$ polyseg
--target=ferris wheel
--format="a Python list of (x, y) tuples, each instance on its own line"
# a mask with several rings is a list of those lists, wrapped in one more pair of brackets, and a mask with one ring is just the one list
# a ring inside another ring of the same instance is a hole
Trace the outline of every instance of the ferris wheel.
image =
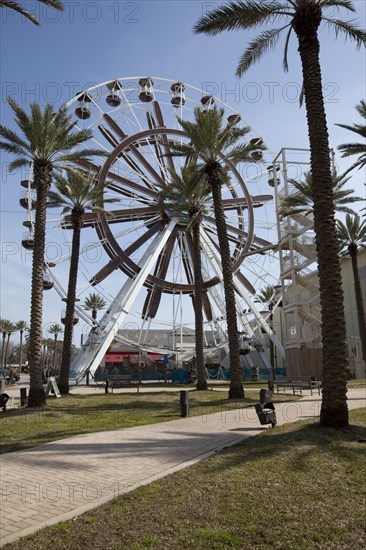
[[(279, 283), (279, 271), (274, 250), (277, 239), (273, 189), (268, 187), (268, 166), (273, 165), (270, 151), (254, 150), (264, 141), (242, 116), (219, 99), (185, 83), (154, 77), (131, 77), (115, 79), (89, 88), (79, 93), (67, 106), (77, 121), (77, 129), (90, 128), (93, 132), (93, 148), (99, 147), (106, 155), (89, 162), (81, 162), (79, 167), (94, 172), (106, 198), (117, 201), (106, 206), (108, 212), (86, 213), (83, 231), (85, 252), (92, 253), (93, 261), (81, 255), (78, 293), (80, 301), (86, 297), (88, 289), (94, 286), (109, 303), (108, 310), (96, 325), (78, 303), (77, 314), (92, 327), (81, 352), (72, 366), (72, 377), (79, 378), (88, 368), (93, 373), (115, 337), (141, 349), (166, 353), (184, 353), (192, 349), (194, 329), (193, 301), (194, 285), (192, 260), (193, 244), (189, 215), (183, 211), (178, 216), (168, 209), (156, 208), (162, 199), (161, 188), (170, 184), (171, 172), (179, 172), (188, 159), (171, 156), (171, 145), (189, 143), (177, 119), (192, 120), (194, 108), (210, 109), (215, 105), (223, 109), (227, 118), (234, 117), (237, 127), (246, 126), (250, 128), (247, 139), (253, 147), (252, 161), (242, 166), (221, 158), (231, 180), (222, 189), (237, 297), (237, 310), (242, 332), (252, 337), (258, 329), (271, 332), (265, 317), (258, 310), (254, 302), (255, 293), (266, 285)], [(202, 260), (204, 284), (203, 303), (205, 322), (206, 349), (225, 346), (227, 341), (220, 257), (212, 200), (208, 198), (201, 226)], [(68, 253), (46, 266), (47, 278), (52, 280), (60, 295), (64, 297), (66, 284), (58, 274), (58, 264), (67, 264)], [(70, 218), (61, 216), (49, 220), (54, 229), (59, 228), (66, 234), (71, 231)]]

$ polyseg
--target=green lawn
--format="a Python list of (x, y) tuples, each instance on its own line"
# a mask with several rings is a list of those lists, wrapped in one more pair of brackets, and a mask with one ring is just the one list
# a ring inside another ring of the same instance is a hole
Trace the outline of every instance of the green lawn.
[(74, 548), (99, 550), (174, 550), (279, 549), (283, 550), (344, 549), (360, 550), (366, 547), (365, 527), (366, 418), (364, 410), (350, 411), (351, 426), (344, 430), (324, 429), (310, 421), (298, 422), (266, 431), (193, 466), (116, 499), (71, 521), (47, 528), (18, 542), (5, 546), (6, 550), (61, 550)]
[[(9, 452), (28, 448), (78, 434), (123, 428), (171, 420), (180, 418), (180, 392), (143, 393), (143, 389), (138, 393), (123, 393), (92, 395), (71, 395), (57, 399), (51, 396), (47, 401), (47, 406), (43, 409), (37, 410), (27, 409), (9, 410), (5, 413), (0, 413), (0, 449), (1, 453)], [(247, 397), (244, 401), (227, 400), (227, 391), (214, 391), (198, 392), (191, 389), (190, 396), (190, 416), (230, 409), (252, 406), (258, 401), (258, 392), (248, 392)], [(274, 395), (274, 402), (289, 401), (292, 396)]]

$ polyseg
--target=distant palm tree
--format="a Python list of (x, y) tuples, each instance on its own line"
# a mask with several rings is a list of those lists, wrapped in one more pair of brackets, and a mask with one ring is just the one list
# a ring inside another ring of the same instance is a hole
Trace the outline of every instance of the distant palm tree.
[(172, 215), (180, 218), (187, 214), (189, 218), (189, 223), (187, 227), (187, 233), (192, 232), (193, 252), (192, 256), (194, 277), (194, 300), (195, 322), (195, 362), (197, 375), (196, 390), (207, 390), (207, 385), (203, 347), (204, 347), (203, 316), (203, 301), (202, 297), (203, 289), (203, 284), (201, 254), (200, 231), (202, 218), (202, 214), (205, 210), (204, 201), (210, 196), (210, 189), (208, 186), (206, 174), (202, 174), (195, 163), (189, 163), (181, 168), (181, 173), (171, 172), (170, 177), (170, 184), (162, 188), (160, 207), (161, 209), (171, 211)]
[(91, 293), (85, 298), (84, 305), (84, 309), (92, 312), (92, 317), (94, 321), (96, 320), (97, 316), (97, 312), (105, 308), (107, 304), (103, 297), (96, 293)]
[(366, 362), (366, 325), (365, 310), (358, 267), (358, 251), (359, 247), (366, 248), (366, 220), (362, 222), (357, 214), (352, 216), (347, 213), (345, 223), (337, 219), (337, 231), (339, 240), (344, 254), (348, 253), (351, 258), (354, 280), (356, 304), (358, 318), (359, 332), (362, 345), (363, 358)]
[[(293, 179), (289, 179), (288, 183), (292, 185), (296, 190), (296, 192), (283, 199), (279, 211), (280, 215), (290, 215), (300, 213), (307, 215), (313, 212), (314, 205), (312, 181), (311, 172), (304, 173), (304, 180), (300, 181)], [(354, 214), (354, 211), (346, 205), (363, 200), (362, 197), (354, 196), (354, 190), (350, 189), (343, 189), (351, 178), (344, 175), (346, 174), (339, 175), (335, 174), (332, 176), (333, 194), (333, 198), (335, 211), (340, 212)]]
[(63, 333), (63, 329), (59, 324), (55, 323), (49, 327), (48, 332), (54, 336), (53, 355), (53, 363), (52, 374), (56, 374), (57, 366), (56, 358), (57, 354), (58, 340), (58, 336)]
[(342, 144), (337, 148), (343, 152), (342, 157), (347, 157), (355, 155), (359, 155), (357, 160), (348, 170), (348, 172), (357, 167), (360, 169), (366, 166), (366, 100), (361, 100), (359, 104), (355, 108), (364, 120), (364, 122), (360, 124), (347, 125), (343, 124), (335, 124), (338, 126), (353, 132), (357, 134), (364, 142), (358, 142)]
[[(16, 330), (16, 328), (15, 324), (10, 321), (6, 320), (2, 321), (3, 341), (4, 348), (3, 355), (3, 368), (5, 368), (7, 363), (7, 359), (8, 353), (9, 343), (11, 336)], [(4, 337), (4, 333), (5, 332), (6, 337), (6, 341), (5, 343)]]
[[(269, 317), (271, 329), (273, 330), (273, 309), (276, 303), (277, 299), (277, 289), (272, 285), (268, 285), (260, 290), (257, 296), (260, 302), (261, 302), (267, 306), (270, 313)], [(270, 357), (272, 369), (272, 376), (274, 381), (276, 377), (275, 375), (274, 352), (274, 348), (272, 339), (270, 339)]]
[(35, 218), (31, 300), (29, 355), (30, 365), (30, 388), (28, 402), (28, 407), (39, 407), (45, 405), (46, 397), (42, 381), (42, 366), (41, 362), (42, 346), (42, 319), (43, 297), (44, 257), (45, 244), (47, 195), (51, 185), (54, 171), (64, 167), (66, 163), (87, 159), (96, 154), (102, 154), (99, 150), (91, 149), (74, 150), (92, 137), (92, 130), (81, 130), (73, 132), (77, 123), (72, 121), (71, 116), (64, 105), (56, 112), (51, 104), (46, 105), (43, 112), (38, 104), (30, 104), (30, 116), (12, 99), (8, 97), (8, 102), (15, 114), (15, 121), (23, 135), (18, 135), (12, 130), (4, 126), (0, 125), (0, 150), (15, 155), (16, 159), (9, 164), (10, 171), (22, 167), (33, 167), (33, 184), (36, 191), (36, 213)]
[[(239, 143), (239, 140), (249, 132), (249, 127), (237, 128), (238, 117), (227, 123), (224, 118), (224, 110), (215, 106), (211, 109), (203, 111), (196, 107), (194, 111), (194, 121), (192, 122), (178, 118), (179, 123), (185, 132), (189, 140), (189, 144), (175, 145), (171, 147), (175, 154), (192, 158), (198, 158), (200, 162), (198, 166), (201, 173), (206, 175), (209, 188), (212, 195), (218, 239), (220, 250), (224, 289), (230, 360), (230, 380), (229, 398), (244, 398), (243, 375), (240, 359), (239, 339), (236, 310), (235, 291), (233, 282), (232, 263), (226, 224), (226, 219), (222, 201), (221, 184), (230, 181), (223, 158), (236, 163), (243, 162), (253, 162), (251, 155), (255, 145)], [(265, 147), (257, 145), (256, 149)]]
[[(269, 25), (269, 29), (264, 30), (250, 42), (240, 59), (236, 74), (241, 76), (268, 51), (276, 45), (281, 34), (286, 33), (283, 66), (288, 71), (288, 51), (292, 31), (297, 36), (297, 48), (301, 61), (303, 80), (303, 94), (305, 101), (311, 155), (310, 161), (314, 193), (314, 228), (316, 240), (322, 314), (323, 366), (323, 387), (320, 423), (324, 426), (342, 427), (348, 425), (346, 370), (347, 351), (344, 336), (346, 329), (343, 304), (343, 295), (334, 210), (328, 134), (325, 110), (320, 59), (320, 46), (318, 34), (321, 24), (325, 23), (337, 35), (342, 34), (359, 48), (366, 44), (366, 33), (348, 21), (333, 17), (326, 9), (356, 11), (351, 0), (238, 0), (220, 6), (201, 17), (194, 28), (195, 32), (216, 35), (226, 30), (255, 29), (262, 25)], [(284, 19), (284, 24), (278, 28), (272, 28), (273, 23)]]
[(27, 330), (28, 326), (27, 322), (23, 320), (17, 322), (15, 326), (17, 331), (20, 333), (19, 348), (19, 372), (21, 372), (23, 361), (23, 335), (25, 330)]
[(67, 178), (60, 175), (55, 176), (55, 191), (49, 191), (49, 207), (63, 207), (63, 214), (70, 213), (70, 221), (73, 231), (69, 275), (66, 303), (65, 328), (59, 382), (60, 394), (67, 394), (69, 390), (69, 377), (72, 355), (72, 343), (75, 314), (76, 291), (80, 250), (81, 229), (84, 223), (84, 215), (86, 210), (104, 210), (101, 204), (108, 202), (117, 202), (113, 199), (103, 199), (103, 189), (99, 186), (94, 174), (85, 172), (81, 170), (67, 170)]
[[(11, 9), (19, 13), (24, 16), (31, 21), (36, 25), (40, 25), (40, 23), (35, 16), (26, 10), (17, 1), (11, 0), (0, 0), (0, 8), (6, 8)], [(41, 3), (47, 6), (49, 6), (61, 11), (65, 8), (60, 0), (37, 0)]]
[(4, 367), (6, 344), (5, 346), (8, 327), (11, 323), (9, 320), (1, 318), (0, 321), (0, 330), (2, 334), (2, 342), (1, 363), (1, 367)]

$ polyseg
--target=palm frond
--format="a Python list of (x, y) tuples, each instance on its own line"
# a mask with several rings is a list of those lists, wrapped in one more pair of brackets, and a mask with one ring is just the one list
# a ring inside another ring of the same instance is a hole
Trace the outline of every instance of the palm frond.
[(319, 4), (321, 8), (323, 8), (336, 7), (337, 9), (342, 8), (346, 9), (352, 12), (356, 12), (354, 7), (352, 1), (348, 0), (320, 0)]
[(203, 33), (212, 36), (216, 35), (223, 31), (228, 30), (228, 31), (242, 29), (254, 28), (266, 22), (275, 20), (277, 16), (291, 14), (288, 7), (285, 3), (270, 1), (240, 1), (232, 2), (213, 10), (199, 19), (195, 25), (193, 31), (195, 33)]
[(261, 33), (253, 40), (249, 44), (242, 56), (240, 57), (238, 66), (236, 70), (236, 74), (239, 78), (248, 68), (259, 60), (262, 56), (262, 55), (275, 46), (280, 36), (280, 33), (289, 26), (289, 24), (277, 29), (266, 30)]
[(324, 17), (322, 18), (335, 33), (337, 38), (339, 34), (343, 34), (346, 40), (348, 39), (356, 42), (356, 48), (358, 49), (362, 46), (366, 45), (366, 32), (358, 28), (352, 24), (352, 21), (344, 21), (337, 19), (329, 19)]

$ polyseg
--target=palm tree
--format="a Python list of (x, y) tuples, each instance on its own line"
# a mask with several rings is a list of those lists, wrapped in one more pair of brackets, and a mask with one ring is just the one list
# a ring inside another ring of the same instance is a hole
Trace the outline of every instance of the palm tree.
[[(361, 142), (342, 144), (337, 148), (343, 153), (341, 157), (347, 157), (355, 155), (359, 155), (357, 160), (348, 170), (348, 172), (357, 167), (360, 169), (366, 166), (366, 142), (365, 141)], [(337, 126), (344, 128), (353, 132), (357, 134), (361, 139), (366, 140), (366, 101), (362, 99), (356, 107), (356, 109), (361, 116), (365, 121), (363, 124), (352, 124), (354, 125), (337, 124)]]
[(181, 173), (173, 172), (170, 173), (170, 185), (162, 187), (161, 200), (158, 207), (162, 210), (168, 210), (179, 219), (187, 213), (189, 217), (189, 223), (187, 227), (187, 232), (192, 231), (192, 239), (193, 245), (192, 255), (194, 279), (194, 301), (195, 323), (195, 357), (197, 376), (197, 381), (196, 386), (197, 390), (207, 390), (207, 385), (203, 347), (204, 336), (203, 331), (203, 284), (201, 254), (200, 231), (202, 216), (204, 209), (204, 201), (210, 196), (210, 190), (207, 181), (207, 176), (200, 172), (196, 164), (189, 163), (181, 168)]
[[(312, 177), (310, 172), (304, 173), (304, 180), (300, 181), (293, 179), (289, 179), (288, 183), (292, 185), (296, 190), (296, 192), (283, 199), (279, 211), (280, 215), (290, 215), (300, 213), (307, 215), (312, 214), (314, 205), (312, 182)], [(335, 173), (332, 177), (333, 195), (334, 207), (336, 212), (340, 212), (354, 214), (354, 211), (346, 205), (364, 200), (361, 197), (353, 196), (354, 190), (343, 188), (351, 178), (344, 175), (338, 175)]]
[(366, 43), (366, 33), (348, 22), (325, 15), (327, 8), (345, 9), (354, 13), (355, 9), (351, 0), (240, 0), (217, 8), (201, 18), (194, 28), (195, 32), (215, 35), (225, 30), (250, 29), (265, 24), (271, 25), (282, 18), (286, 23), (280, 27), (262, 31), (258, 37), (254, 38), (241, 56), (236, 75), (241, 76), (267, 51), (276, 45), (282, 31), (287, 30), (283, 62), (284, 69), (288, 70), (287, 54), (292, 31), (296, 34), (298, 41), (298, 50), (302, 65), (303, 85), (311, 153), (311, 169), (314, 193), (314, 227), (316, 238), (322, 319), (323, 361), (323, 387), (320, 423), (324, 426), (342, 427), (348, 425), (346, 361), (347, 353), (344, 335), (346, 330), (343, 303), (343, 296), (333, 200), (328, 134), (322, 87), (321, 69), (319, 56), (320, 48), (318, 33), (322, 21), (337, 34), (342, 34), (359, 48)]
[(19, 348), (19, 374), (21, 371), (23, 360), (23, 336), (24, 332), (28, 327), (28, 325), (26, 321), (22, 320), (17, 322), (15, 326), (16, 330), (20, 333)]
[(63, 332), (63, 329), (59, 324), (55, 323), (49, 327), (48, 332), (54, 336), (53, 357), (53, 366), (52, 373), (55, 374), (57, 369), (56, 359), (57, 351), (58, 336)]
[[(0, 0), (0, 8), (6, 8), (11, 9), (19, 13), (24, 16), (31, 21), (36, 25), (40, 25), (40, 23), (35, 16), (26, 10), (16, 1), (12, 0)], [(49, 6), (61, 11), (65, 8), (60, 0), (37, 0), (41, 3), (47, 6)]]
[(6, 342), (6, 338), (8, 330), (8, 328), (11, 324), (11, 321), (10, 321), (6, 319), (0, 319), (0, 330), (2, 334), (2, 344), (1, 363), (1, 367), (5, 367), (5, 358)]
[(15, 121), (23, 135), (19, 135), (12, 130), (4, 126), (0, 125), (0, 149), (16, 156), (15, 160), (10, 163), (9, 168), (13, 170), (20, 167), (33, 167), (33, 184), (36, 190), (36, 212), (35, 216), (32, 278), (30, 328), (30, 387), (28, 403), (28, 407), (39, 407), (45, 404), (46, 397), (42, 382), (42, 368), (41, 364), (42, 342), (42, 323), (43, 285), (46, 215), (47, 195), (50, 188), (54, 171), (63, 167), (64, 163), (87, 159), (94, 154), (102, 154), (98, 150), (86, 149), (75, 151), (75, 147), (80, 146), (93, 135), (91, 130), (81, 130), (77, 132), (73, 132), (77, 122), (73, 122), (64, 105), (56, 112), (51, 104), (46, 105), (43, 112), (38, 104), (31, 104), (29, 116), (13, 99), (8, 98), (8, 102), (15, 114)]
[(359, 330), (362, 346), (363, 358), (366, 362), (366, 326), (365, 309), (362, 292), (358, 266), (358, 247), (366, 248), (366, 220), (361, 222), (359, 214), (352, 215), (347, 214), (345, 223), (337, 219), (337, 231), (340, 244), (344, 254), (349, 254), (351, 258), (355, 289), (356, 306), (357, 310)]
[(229, 398), (244, 398), (243, 381), (243, 376), (240, 358), (238, 329), (236, 312), (235, 293), (233, 282), (232, 263), (226, 224), (225, 214), (222, 202), (222, 194), (221, 187), (224, 182), (228, 182), (228, 175), (224, 159), (235, 163), (253, 161), (250, 155), (253, 151), (254, 145), (250, 144), (238, 144), (239, 140), (249, 132), (249, 127), (240, 128), (236, 127), (239, 115), (226, 123), (224, 119), (224, 110), (215, 107), (211, 109), (202, 111), (198, 107), (194, 111), (194, 122), (178, 119), (189, 140), (189, 144), (172, 145), (173, 154), (200, 159), (199, 171), (207, 176), (207, 181), (212, 195), (218, 239), (220, 249), (224, 289), (230, 360), (230, 371), (231, 379), (229, 393)]
[(96, 293), (90, 293), (88, 297), (85, 298), (84, 305), (84, 309), (92, 312), (92, 317), (94, 321), (96, 320), (97, 316), (97, 312), (105, 308), (107, 304), (103, 297)]
[[(3, 343), (4, 347), (3, 354), (3, 368), (5, 368), (6, 367), (8, 352), (10, 338), (12, 334), (16, 331), (16, 327), (15, 324), (10, 321), (6, 320), (2, 322), (3, 339)], [(6, 336), (6, 342), (5, 344), (4, 336), (4, 332)]]
[[(277, 289), (272, 285), (268, 285), (260, 290), (257, 295), (260, 302), (261, 302), (267, 306), (270, 313), (269, 319), (270, 321), (270, 325), (273, 331), (273, 309), (275, 305), (277, 300), (276, 291)], [(275, 372), (274, 349), (273, 342), (270, 338), (270, 357), (272, 369), (272, 377), (274, 381), (276, 379)]]
[[(55, 176), (55, 185), (56, 191), (49, 191), (49, 207), (63, 207), (63, 214), (70, 213), (70, 221), (73, 231), (67, 295), (64, 336), (59, 383), (60, 394), (65, 394), (69, 393), (69, 375), (72, 356), (72, 342), (75, 313), (76, 291), (80, 249), (81, 229), (84, 223), (84, 215), (86, 210), (104, 210), (101, 206), (103, 199), (103, 188), (99, 187), (94, 174), (85, 172), (81, 170), (72, 170), (68, 169), (66, 178), (59, 174)], [(115, 199), (104, 199), (104, 202), (115, 202)]]

